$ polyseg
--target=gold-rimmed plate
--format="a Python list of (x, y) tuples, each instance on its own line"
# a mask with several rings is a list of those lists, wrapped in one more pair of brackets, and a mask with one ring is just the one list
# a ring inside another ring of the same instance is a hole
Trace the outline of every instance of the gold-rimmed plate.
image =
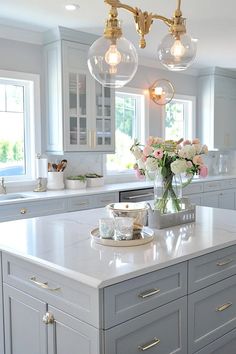
[(136, 230), (134, 232), (133, 239), (129, 240), (121, 240), (109, 239), (101, 238), (99, 232), (99, 228), (97, 228), (93, 229), (90, 233), (92, 238), (96, 243), (107, 246), (118, 247), (127, 247), (143, 245), (148, 243), (152, 241), (154, 237), (154, 231), (151, 229), (147, 227), (143, 227), (142, 229)]

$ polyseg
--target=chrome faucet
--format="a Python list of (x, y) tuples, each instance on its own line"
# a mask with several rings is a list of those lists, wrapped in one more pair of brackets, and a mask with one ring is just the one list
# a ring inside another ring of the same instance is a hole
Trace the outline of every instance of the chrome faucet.
[(1, 178), (0, 190), (0, 194), (6, 194), (7, 193), (6, 188), (6, 186), (4, 182), (4, 177)]

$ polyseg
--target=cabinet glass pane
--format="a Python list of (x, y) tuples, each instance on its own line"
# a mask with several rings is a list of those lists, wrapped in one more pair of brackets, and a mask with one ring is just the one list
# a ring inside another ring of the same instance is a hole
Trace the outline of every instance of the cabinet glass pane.
[(102, 92), (103, 90), (102, 85), (100, 83), (96, 82), (96, 112), (97, 116), (102, 116), (103, 112), (102, 113), (103, 99), (103, 92)]
[(82, 117), (80, 117), (80, 144), (82, 145), (86, 145), (87, 143), (87, 123), (86, 118)]
[(105, 145), (111, 145), (111, 137), (105, 137)]
[(104, 90), (104, 116), (110, 116), (111, 114), (111, 93), (110, 88), (105, 87)]
[(69, 75), (69, 105), (70, 115), (77, 115), (77, 74), (71, 73)]
[(77, 118), (75, 117), (70, 117), (70, 144), (75, 145), (73, 144), (77, 144)]
[(78, 80), (79, 98), (79, 115), (86, 115), (86, 75), (84, 74), (79, 74), (78, 76)]
[(97, 118), (96, 123), (96, 129), (97, 141), (97, 145), (102, 145), (103, 143), (103, 136), (104, 132), (103, 127), (103, 119)]
[(105, 133), (111, 133), (111, 120), (109, 119), (105, 119), (104, 124), (104, 129)]

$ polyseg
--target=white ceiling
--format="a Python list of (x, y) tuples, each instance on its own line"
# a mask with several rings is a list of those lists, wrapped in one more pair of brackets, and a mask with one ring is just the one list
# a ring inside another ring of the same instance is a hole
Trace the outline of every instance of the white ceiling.
[[(0, 0), (0, 24), (42, 32), (55, 27), (59, 25), (74, 29), (78, 29), (87, 32), (98, 34), (102, 34), (104, 22), (108, 12), (109, 7), (101, 0)], [(183, 16), (187, 18), (187, 25), (188, 33), (199, 40), (198, 45), (198, 52), (195, 67), (210, 66), (216, 66), (232, 68), (236, 68), (236, 0), (182, 0), (182, 8)], [(128, 5), (139, 7), (143, 10), (163, 15), (167, 17), (171, 17), (176, 6), (176, 0), (124, 0)], [(147, 48), (143, 50), (138, 50), (141, 56), (152, 60), (156, 55), (156, 50), (161, 39), (167, 32), (167, 27), (158, 20), (152, 26), (151, 32), (147, 37)], [(123, 10), (119, 10), (119, 16), (123, 23), (123, 32), (125, 37), (133, 42), (138, 48), (138, 36), (135, 31), (132, 15)], [(71, 2), (79, 4), (80, 8), (74, 12), (69, 12), (64, 9), (64, 5)]]

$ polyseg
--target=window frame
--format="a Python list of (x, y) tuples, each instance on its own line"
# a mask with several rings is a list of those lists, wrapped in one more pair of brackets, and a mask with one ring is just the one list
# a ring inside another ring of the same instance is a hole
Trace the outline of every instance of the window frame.
[[(139, 122), (140, 128), (139, 126), (140, 131), (137, 137), (143, 145), (147, 139), (149, 135), (149, 93), (145, 90), (137, 88), (127, 87), (116, 89), (115, 93), (121, 93), (126, 94), (130, 96), (139, 96), (143, 97), (140, 104), (143, 115), (140, 112), (139, 117)], [(137, 179), (135, 175), (133, 170), (129, 170), (120, 172), (112, 173), (107, 173), (106, 162), (106, 153), (103, 158), (102, 171), (103, 169), (103, 175), (105, 178), (106, 183), (110, 183), (130, 181), (136, 181)]]
[(24, 110), (25, 118), (24, 125), (25, 141), (24, 139), (25, 147), (25, 155), (26, 173), (23, 175), (8, 176), (4, 176), (5, 181), (7, 185), (13, 185), (15, 186), (28, 184), (30, 182), (35, 180), (35, 159), (36, 153), (41, 153), (41, 121), (40, 117), (41, 113), (40, 106), (40, 78), (39, 74), (34, 74), (22, 72), (8, 71), (4, 70), (0, 70), (0, 82), (2, 83), (9, 84), (20, 85), (24, 86)]
[[(192, 106), (192, 117), (190, 125), (191, 126), (187, 128), (187, 131), (190, 130), (190, 134), (185, 138), (191, 140), (195, 138), (196, 136), (196, 96), (186, 95), (175, 94), (175, 95), (172, 101), (179, 101), (191, 102)], [(165, 106), (163, 106), (162, 113), (162, 137), (165, 138)], [(185, 128), (183, 129), (186, 129), (186, 124), (187, 126), (188, 122), (184, 122)]]

